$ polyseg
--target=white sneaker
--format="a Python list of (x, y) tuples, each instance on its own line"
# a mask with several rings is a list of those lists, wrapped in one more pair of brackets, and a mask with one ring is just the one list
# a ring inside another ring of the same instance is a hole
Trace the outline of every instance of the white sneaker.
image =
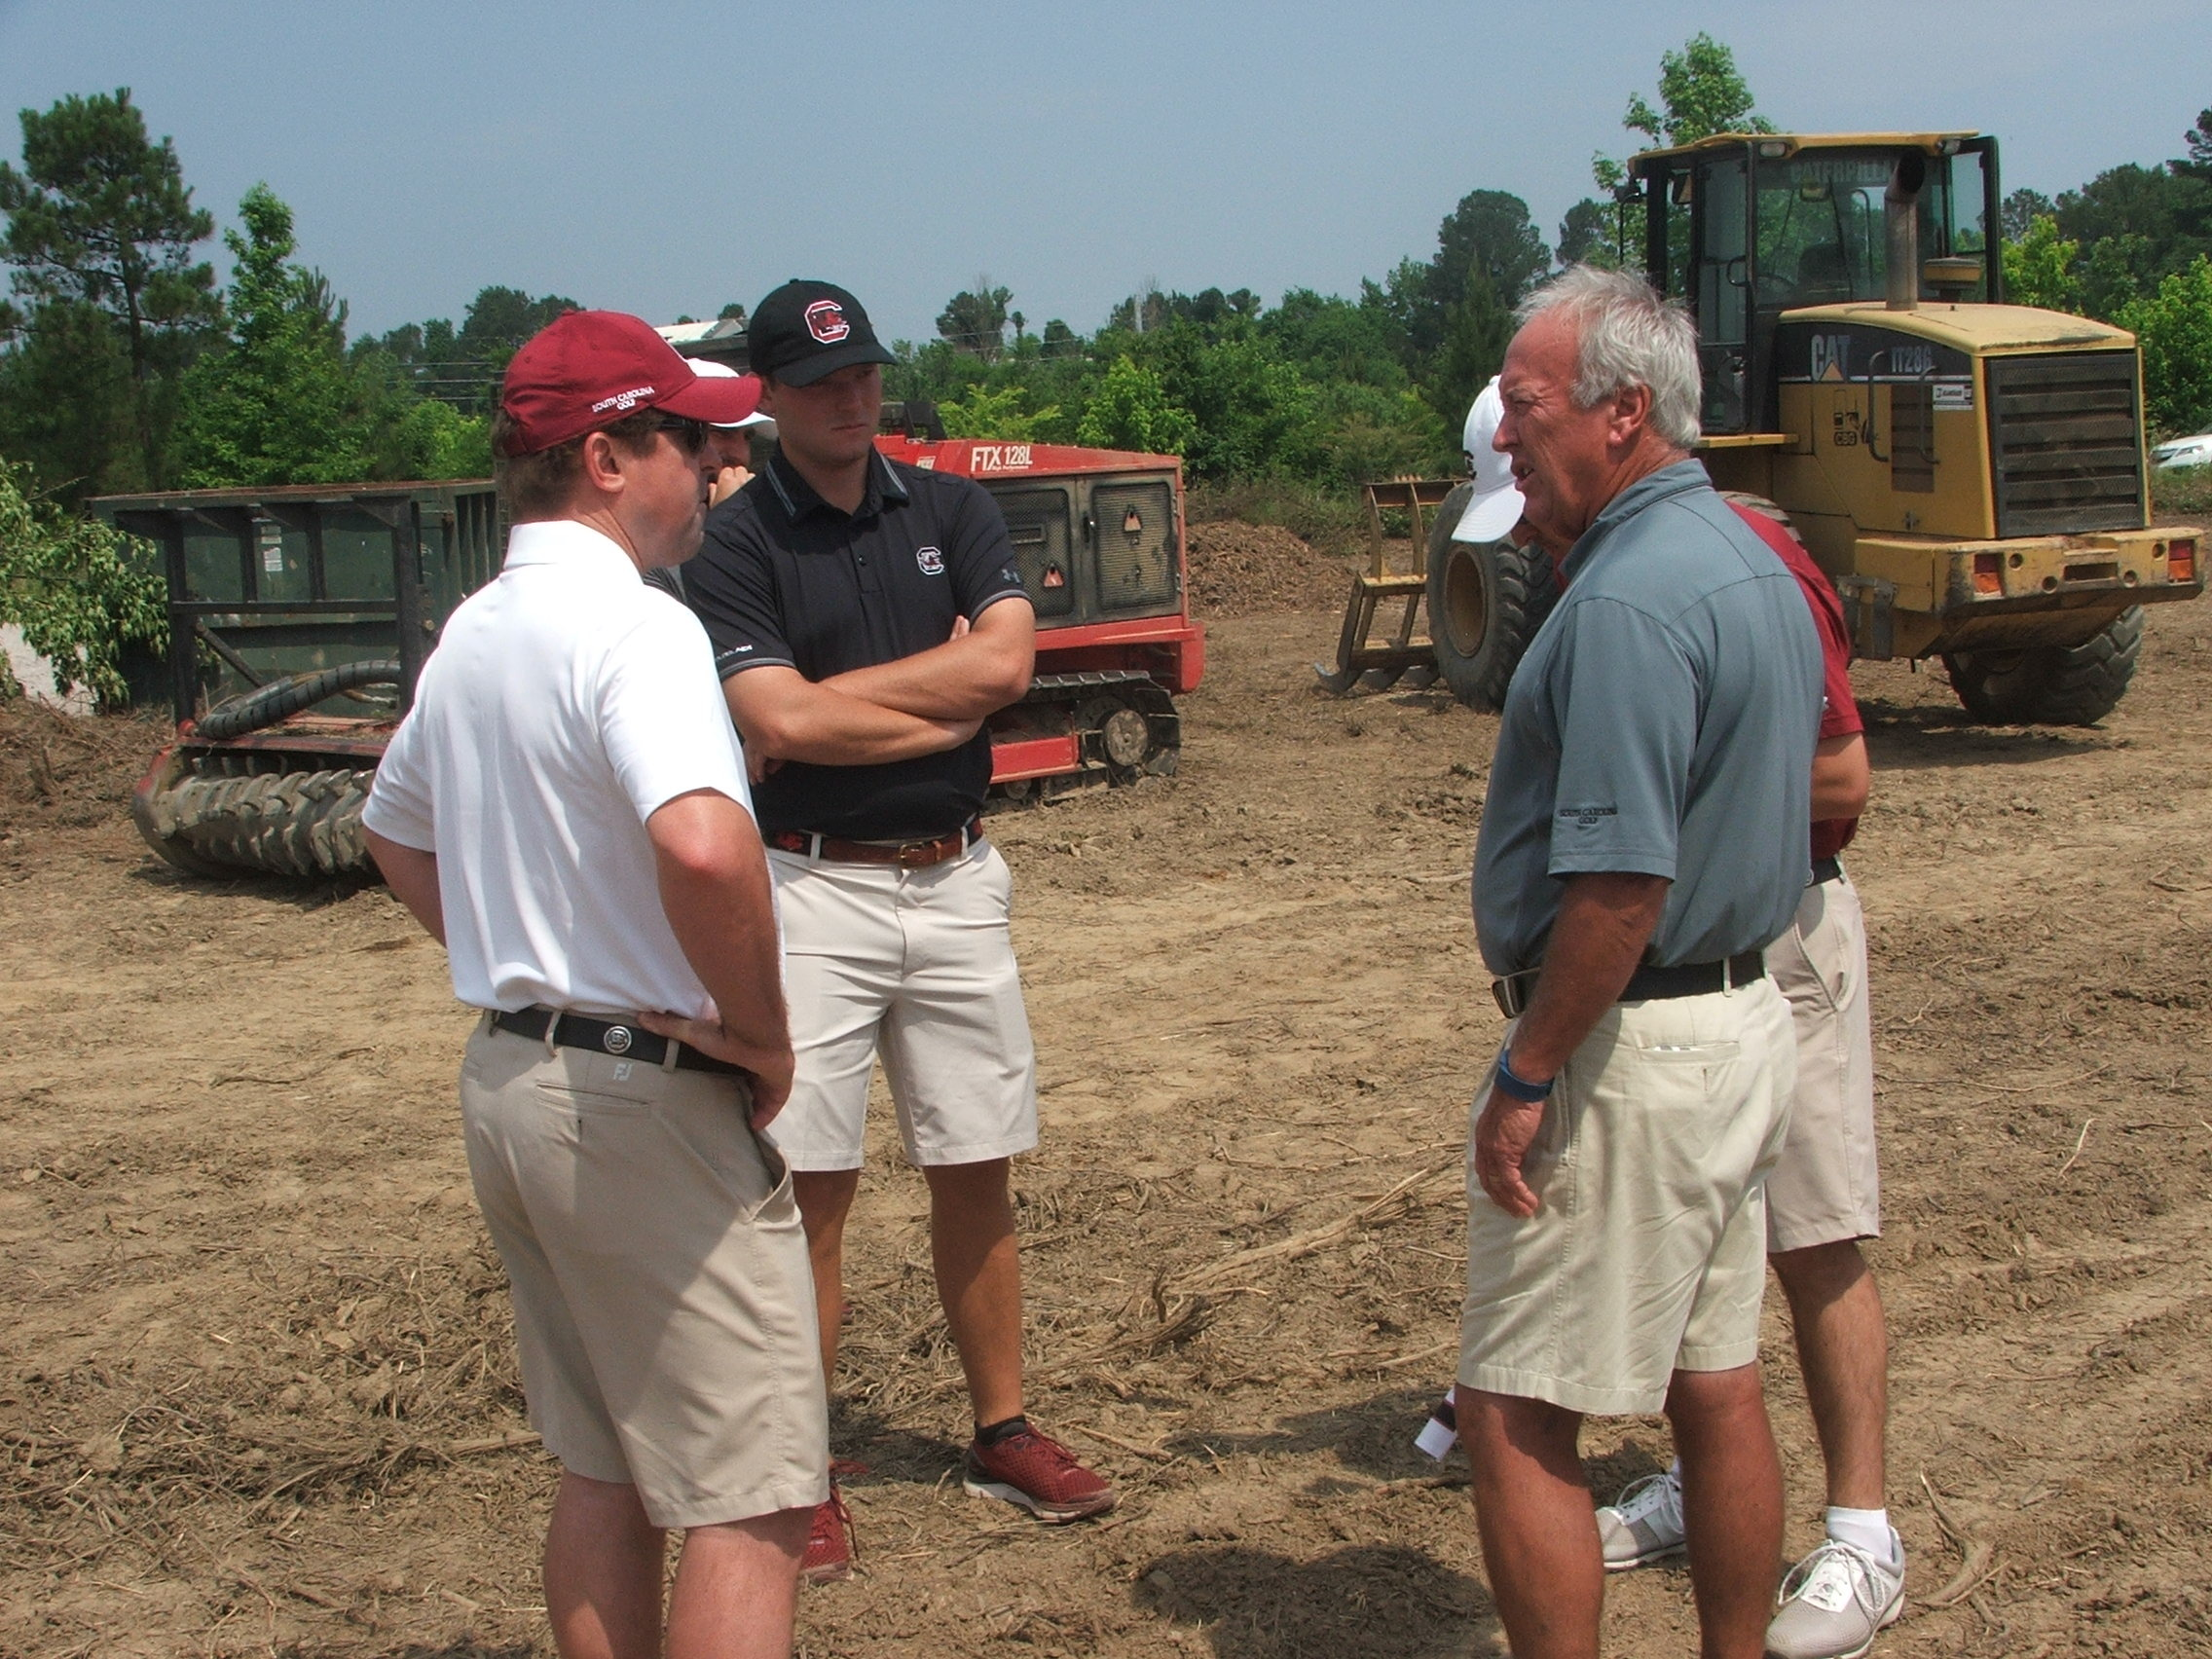
[(1904, 1576), (1901, 1550), (1895, 1570), (1858, 1547), (1831, 1537), (1799, 1563), (1783, 1581), (1779, 1609), (1766, 1634), (1767, 1651), (1776, 1659), (1860, 1659), (1870, 1650), (1878, 1631), (1897, 1621), (1902, 1612)]
[(1641, 1479), (1624, 1488), (1611, 1505), (1600, 1507), (1596, 1513), (1605, 1571), (1626, 1571), (1683, 1551), (1686, 1533), (1679, 1480), (1671, 1470)]

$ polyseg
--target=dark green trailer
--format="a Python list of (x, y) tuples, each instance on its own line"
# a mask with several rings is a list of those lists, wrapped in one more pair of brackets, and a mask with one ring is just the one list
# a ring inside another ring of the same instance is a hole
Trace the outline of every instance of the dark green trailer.
[(373, 770), (445, 620), (464, 597), (498, 573), (506, 531), (489, 480), (179, 492), (99, 498), (88, 503), (97, 516), (159, 550), (168, 595), (167, 682), (178, 740), (157, 757), (133, 796), (133, 816), (150, 846), (179, 868), (212, 876), (261, 870), (311, 876), (365, 867), (358, 815)]

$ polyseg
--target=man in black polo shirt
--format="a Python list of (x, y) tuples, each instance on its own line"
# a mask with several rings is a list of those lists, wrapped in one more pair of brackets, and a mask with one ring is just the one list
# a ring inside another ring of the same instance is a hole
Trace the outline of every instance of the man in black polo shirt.
[[(967, 1490), (1021, 1504), (1046, 1521), (1068, 1521), (1111, 1508), (1113, 1490), (1023, 1417), (1020, 1290), (1007, 1160), (1037, 1144), (1034, 1056), (1008, 928), (1011, 877), (977, 820), (992, 771), (985, 719), (1026, 692), (1034, 655), (1034, 617), (997, 504), (974, 482), (890, 461), (875, 450), (884, 350), (855, 298), (830, 283), (792, 280), (755, 309), (749, 346), (782, 450), (761, 474), (710, 515), (704, 551), (684, 569), (685, 594), (712, 637), (728, 702), (746, 746), (784, 925), (797, 1079), (773, 1137), (793, 1170), (816, 1277), (826, 1375), (832, 1375), (840, 1321), (842, 1235), (860, 1178), (867, 1083), (879, 1053), (898, 1111), (905, 1155), (929, 1179), (937, 1285), (972, 1395), (977, 1433), (964, 1460)], [(835, 1496), (817, 1515), (808, 1576), (842, 1577), (850, 1563), (847, 1529)]]

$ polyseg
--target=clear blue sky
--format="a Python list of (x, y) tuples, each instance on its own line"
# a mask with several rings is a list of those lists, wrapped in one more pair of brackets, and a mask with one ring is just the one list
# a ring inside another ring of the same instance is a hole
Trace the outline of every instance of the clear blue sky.
[(1691, 7), (1663, 0), (1540, 0), (1510, 6), (1419, 0), (1113, 0), (1086, 6), (635, 0), (0, 0), (0, 155), (18, 152), (13, 110), (128, 84), (157, 135), (172, 134), (198, 202), (231, 224), (241, 192), (263, 179), (295, 208), (303, 258), (326, 272), (360, 330), (460, 313), (481, 285), (500, 283), (667, 319), (755, 300), (788, 276), (822, 276), (855, 288), (887, 336), (928, 339), (943, 300), (986, 272), (1037, 327), (1053, 315), (1088, 333), (1136, 285), (1342, 291), (1433, 246), (1436, 224), (1470, 188), (1500, 188), (1524, 196), (1547, 238), (1587, 184), (1591, 153), (1627, 148), (1618, 121), (1631, 89), (1654, 92), (1659, 54), (1707, 27), (1733, 47), (1765, 114), (1788, 129), (1979, 128), (2002, 135), (2006, 182), (2057, 193), (2117, 163), (2171, 157), (2212, 91), (2202, 5), (2148, 0), (2086, 9), (2046, 0), (1858, 0), (1849, 9), (1769, 4)]

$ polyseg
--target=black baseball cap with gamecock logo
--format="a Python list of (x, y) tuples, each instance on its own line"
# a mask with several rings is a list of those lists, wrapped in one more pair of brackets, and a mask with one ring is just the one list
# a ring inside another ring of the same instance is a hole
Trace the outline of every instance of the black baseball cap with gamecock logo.
[(752, 369), (790, 386), (806, 387), (840, 369), (863, 363), (890, 364), (898, 360), (878, 342), (864, 309), (846, 289), (819, 280), (792, 279), (768, 294), (755, 309), (749, 328), (749, 356)]

